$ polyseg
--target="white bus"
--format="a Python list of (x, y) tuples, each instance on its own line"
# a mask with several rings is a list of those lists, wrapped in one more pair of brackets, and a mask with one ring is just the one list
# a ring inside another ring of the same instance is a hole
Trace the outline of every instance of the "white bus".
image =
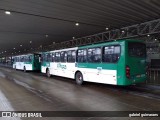
[(40, 70), (41, 67), (40, 58), (41, 55), (39, 54), (29, 54), (25, 55), (21, 55), (15, 56), (13, 58), (13, 67), (14, 69), (23, 70), (25, 73), (27, 71)]
[(115, 41), (107, 42), (96, 44), (77, 47), (59, 50), (51, 51), (46, 52), (42, 53), (42, 58), (41, 71), (42, 73), (46, 73), (49, 78), (51, 76), (49, 75), (54, 75), (69, 78), (75, 79), (77, 83), (78, 84), (82, 84), (84, 80), (85, 81), (108, 84), (117, 85), (128, 85), (135, 84), (140, 82), (144, 82), (146, 79), (146, 49), (145, 45), (143, 41), (137, 40), (118, 40), (120, 41)]

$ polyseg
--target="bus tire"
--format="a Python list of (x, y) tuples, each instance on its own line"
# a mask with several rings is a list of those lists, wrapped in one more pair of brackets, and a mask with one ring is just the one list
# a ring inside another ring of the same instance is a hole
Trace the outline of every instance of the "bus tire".
[(15, 65), (14, 69), (17, 70)]
[(23, 71), (26, 72), (26, 68), (25, 65)]
[(47, 77), (51, 77), (50, 70), (48, 69), (47, 68), (46, 73)]
[(83, 76), (81, 72), (77, 72), (75, 76), (76, 83), (79, 85), (82, 85), (83, 83)]

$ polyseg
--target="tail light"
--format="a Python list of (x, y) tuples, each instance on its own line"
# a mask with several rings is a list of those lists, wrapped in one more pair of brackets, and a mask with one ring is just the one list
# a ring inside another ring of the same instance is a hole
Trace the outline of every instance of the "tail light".
[(130, 67), (128, 66), (126, 66), (126, 77), (129, 78), (130, 78)]

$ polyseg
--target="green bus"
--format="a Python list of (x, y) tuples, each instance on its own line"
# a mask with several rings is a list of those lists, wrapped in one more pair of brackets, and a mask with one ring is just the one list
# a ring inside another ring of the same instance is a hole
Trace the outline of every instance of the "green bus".
[(52, 74), (53, 75), (70, 78), (75, 79), (75, 80), (77, 84), (82, 84), (84, 81), (100, 83), (116, 85), (125, 85), (123, 86), (135, 84), (140, 82), (144, 82), (146, 79), (146, 47), (144, 42), (140, 40), (117, 40), (119, 41), (114, 41), (101, 43), (97, 44), (83, 46), (65, 49), (51, 51), (45, 52), (42, 55), (41, 73), (46, 73), (49, 78)]
[(40, 70), (41, 66), (40, 57), (42, 56), (39, 54), (33, 53), (35, 54), (20, 55), (12, 57), (13, 61), (13, 67), (14, 69), (23, 70), (25, 73), (27, 71)]

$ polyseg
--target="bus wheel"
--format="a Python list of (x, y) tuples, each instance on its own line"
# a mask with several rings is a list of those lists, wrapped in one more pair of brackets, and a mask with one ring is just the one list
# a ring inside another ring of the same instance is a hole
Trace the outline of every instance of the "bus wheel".
[(26, 72), (26, 68), (25, 65), (23, 71)]
[(83, 76), (81, 72), (77, 72), (79, 73), (76, 73), (75, 79), (77, 84), (80, 85), (84, 84), (83, 83)]
[(16, 66), (14, 68), (16, 71)]
[(46, 73), (47, 77), (51, 77), (50, 70), (48, 69), (47, 68)]

